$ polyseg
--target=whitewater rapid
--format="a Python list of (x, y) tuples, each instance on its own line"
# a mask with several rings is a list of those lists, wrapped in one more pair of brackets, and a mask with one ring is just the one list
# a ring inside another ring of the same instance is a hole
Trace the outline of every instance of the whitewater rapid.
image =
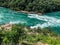
[(27, 26), (28, 27), (32, 28), (36, 28), (40, 27), (42, 29), (48, 27), (51, 29), (49, 30), (55, 31), (60, 34), (60, 11), (58, 12), (46, 13), (42, 15), (34, 14), (27, 14), (20, 12), (14, 11), (6, 8), (0, 7), (0, 25), (7, 24), (22, 24)]
[(52, 30), (55, 31), (59, 33), (60, 33), (60, 12), (56, 12), (48, 13), (42, 15), (34, 14), (27, 14), (19, 12), (14, 11), (6, 8), (0, 7), (0, 25), (7, 24), (23, 24), (31, 28), (39, 28), (37, 27), (44, 28), (49, 27), (51, 31)]
[(53, 17), (52, 17), (45, 15), (40, 15), (42, 16), (35, 14), (29, 14), (28, 17), (31, 18), (35, 18), (36, 19), (46, 21), (42, 24), (37, 24), (34, 26), (30, 26), (30, 28), (36, 28), (41, 27), (42, 28), (51, 27), (55, 27), (60, 26), (60, 19)]

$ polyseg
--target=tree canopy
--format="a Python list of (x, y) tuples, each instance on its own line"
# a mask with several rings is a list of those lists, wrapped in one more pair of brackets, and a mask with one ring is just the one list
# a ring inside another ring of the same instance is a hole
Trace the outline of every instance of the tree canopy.
[(60, 11), (60, 1), (58, 0), (4, 0), (0, 1), (0, 6), (1, 6), (9, 8), (16, 10), (24, 10), (29, 11), (40, 12), (44, 13), (47, 12)]

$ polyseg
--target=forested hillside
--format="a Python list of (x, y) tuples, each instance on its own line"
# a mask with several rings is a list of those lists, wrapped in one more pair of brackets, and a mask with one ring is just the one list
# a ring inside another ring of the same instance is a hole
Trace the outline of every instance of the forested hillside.
[(28, 11), (41, 12), (42, 13), (55, 11), (60, 11), (60, 0), (0, 0), (0, 6), (6, 7), (9, 8), (16, 10), (24, 10)]
[[(44, 44), (49, 45), (60, 45), (60, 12), (54, 12), (55, 11), (60, 11), (60, 0), (0, 0), (0, 45), (46, 45)], [(41, 16), (38, 15), (34, 13), (35, 14), (27, 14), (19, 12), (15, 12), (17, 11), (35, 12), (40, 13), (45, 13), (47, 14), (44, 14)], [(54, 13), (47, 13), (48, 12), (52, 12)], [(1, 8), (1, 7), (5, 7), (6, 8)], [(13, 10), (17, 10), (15, 11), (11, 11)], [(11, 8), (12, 10), (10, 10)], [(7, 9), (8, 8), (10, 9)]]
[[(24, 45), (40, 45), (38, 44), (44, 45), (51, 45), (49, 44), (54, 45), (59, 45), (60, 43), (60, 36), (56, 34), (56, 33), (51, 31), (51, 30), (47, 28), (43, 29), (40, 28), (36, 29), (31, 29), (26, 27), (26, 26), (19, 24), (17, 25), (13, 25), (11, 29), (7, 30), (9, 29), (5, 30), (7, 29), (1, 27), (0, 32), (0, 45), (21, 45), (19, 44)], [(38, 42), (42, 42), (42, 44), (41, 43), (37, 44), (36, 43)]]

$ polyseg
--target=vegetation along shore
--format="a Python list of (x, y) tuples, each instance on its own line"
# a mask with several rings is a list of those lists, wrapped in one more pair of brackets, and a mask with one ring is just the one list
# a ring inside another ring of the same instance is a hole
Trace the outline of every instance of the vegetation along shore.
[(10, 8), (11, 9), (20, 11), (21, 10), (25, 11), (29, 11), (32, 12), (30, 11), (34, 12), (43, 13), (56, 11), (60, 11), (60, 1), (58, 0), (0, 0), (0, 6), (3, 7)]
[(0, 30), (0, 45), (3, 44), (4, 45), (5, 44), (12, 45), (16, 44), (15, 45), (19, 44), (18, 45), (20, 44), (23, 45), (41, 45), (39, 44), (44, 45), (48, 45), (53, 44), (51, 45), (56, 45), (60, 44), (60, 36), (58, 35), (54, 32), (53, 32), (48, 28), (40, 29), (42, 28), (35, 29), (31, 29), (23, 25), (19, 24), (17, 25), (12, 25), (12, 27), (10, 26), (12, 28), (8, 29), (2, 28)]
[[(0, 28), (0, 45), (60, 45), (60, 34), (57, 34), (56, 31), (54, 32), (49, 28), (51, 27), (43, 28), (39, 28), (39, 26), (36, 30), (36, 28), (32, 29), (31, 28), (26, 26), (23, 24), (13, 24), (15, 25), (11, 24), (4, 24), (6, 25), (1, 25)], [(45, 13), (51, 12), (60, 11), (60, 0), (0, 0), (0, 7), (8, 8), (12, 10), (25, 13), (32, 14), (36, 14), (41, 15)], [(8, 9), (6, 13), (4, 9), (4, 13), (2, 10), (3, 14), (1, 15), (3, 15), (1, 18), (2, 20), (4, 20), (4, 23), (6, 21), (9, 22), (10, 21), (12, 20), (13, 19), (17, 19), (16, 18), (15, 14), (12, 14), (11, 18), (11, 20), (10, 19), (9, 20), (9, 21), (7, 21), (8, 19), (9, 18), (11, 17), (8, 16), (11, 14), (11, 12), (8, 13)], [(17, 17), (18, 17), (20, 18), (17, 18), (18, 22), (19, 21), (21, 17), (22, 21), (24, 17), (25, 20), (23, 21), (27, 20), (28, 23), (29, 21), (28, 25), (30, 23), (30, 24), (34, 24), (32, 22), (34, 21), (32, 20), (36, 21), (38, 24), (38, 21), (41, 21), (39, 20), (37, 21), (35, 20), (37, 19), (32, 19), (31, 21), (31, 23), (29, 22), (30, 18), (29, 19), (24, 15), (25, 16), (21, 16), (19, 17), (20, 14), (18, 15), (17, 13)], [(60, 15), (53, 17), (52, 17), (51, 21), (50, 19), (50, 17), (48, 16), (44, 16), (49, 18), (45, 18), (48, 19), (47, 22), (49, 20), (50, 22), (48, 22), (48, 25), (52, 21), (53, 21), (58, 22), (57, 25), (59, 22), (60, 21), (56, 18)], [(5, 14), (9, 14), (9, 15), (7, 15), (5, 18), (4, 16), (5, 16)], [(43, 20), (42, 22), (46, 21), (45, 20), (41, 19), (42, 20)], [(46, 19), (43, 17), (42, 17), (42, 18)], [(57, 20), (58, 20), (58, 21), (54, 21)], [(37, 18), (39, 19), (40, 19), (40, 18)], [(44, 24), (46, 24), (45, 22)], [(12, 17), (13, 16), (15, 17)], [(5, 20), (4, 19), (7, 19)], [(55, 22), (52, 22), (53, 23)], [(2, 18), (3, 17), (4, 18)]]

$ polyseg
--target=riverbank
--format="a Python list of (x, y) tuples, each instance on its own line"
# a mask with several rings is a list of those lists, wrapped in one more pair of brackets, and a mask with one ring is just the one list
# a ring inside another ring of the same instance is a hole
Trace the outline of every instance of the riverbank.
[(3, 24), (5, 25), (1, 25), (0, 28), (1, 29), (3, 29), (7, 31), (8, 29), (8, 31), (12, 28), (13, 24)]
[[(0, 37), (1, 40), (0, 41), (2, 42), (0, 44), (3, 43), (4, 44), (4, 43), (8, 43), (8, 45), (13, 43), (13, 42), (16, 44), (16, 43), (18, 43), (18, 45), (21, 43), (21, 45), (49, 45), (50, 44), (54, 45), (54, 44), (57, 45), (57, 44), (60, 44), (60, 36), (56, 35), (56, 34), (50, 31), (50, 29), (41, 29), (39, 28), (39, 29), (30, 29), (30, 28), (27, 28), (27, 30), (25, 29), (25, 26), (22, 26), (22, 25), (13, 25), (13, 27), (11, 28), (10, 32), (9, 30), (5, 31), (4, 29), (2, 31), (0, 31), (1, 36)], [(9, 24), (7, 24), (8, 26), (11, 26)], [(28, 33), (30, 33), (29, 35)], [(7, 27), (6, 25), (5, 25)], [(3, 36), (2, 36), (3, 35)], [(3, 38), (2, 38), (3, 37)], [(51, 43), (52, 42), (52, 43)]]
[[(41, 12), (26, 11), (26, 10), (21, 10), (19, 9), (18, 11), (17, 9), (11, 9), (11, 10), (17, 11), (18, 12), (26, 13), (26, 14), (38, 14), (38, 15), (41, 15), (45, 13), (41, 13)], [(10, 9), (10, 8), (9, 8)]]
[(44, 13), (33, 12), (34, 11), (28, 12), (30, 11), (24, 11), (22, 10), (18, 12), (20, 12), (30, 14), (35, 14), (42, 15)]

